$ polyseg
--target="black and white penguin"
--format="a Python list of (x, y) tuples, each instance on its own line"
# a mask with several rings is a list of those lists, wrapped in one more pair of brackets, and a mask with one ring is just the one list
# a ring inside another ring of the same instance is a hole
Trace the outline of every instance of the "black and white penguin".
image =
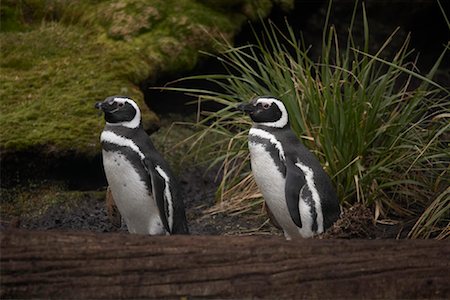
[(337, 220), (340, 214), (340, 208), (337, 196), (330, 179), (323, 169), (315, 156), (303, 145), (290, 128), (288, 113), (283, 102), (273, 97), (256, 97), (248, 103), (238, 105), (238, 109), (248, 114), (253, 121), (253, 125), (249, 132), (249, 145), (252, 173), (269, 209), (276, 221), (282, 228), (287, 239), (299, 237), (308, 238), (323, 232)]
[(103, 111), (106, 123), (100, 138), (102, 147), (103, 163), (106, 176), (113, 197), (130, 233), (156, 235), (179, 234), (188, 234), (188, 229), (185, 214), (184, 204), (180, 196), (178, 183), (168, 164), (154, 146), (142, 126), (140, 109), (132, 99), (122, 96), (111, 96), (100, 102), (96, 103), (95, 107)]

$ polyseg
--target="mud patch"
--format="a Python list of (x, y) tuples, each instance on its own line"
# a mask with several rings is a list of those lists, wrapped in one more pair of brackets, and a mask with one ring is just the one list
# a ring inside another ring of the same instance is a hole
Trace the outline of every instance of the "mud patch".
[[(97, 232), (109, 232), (126, 231), (126, 225), (115, 226), (109, 217), (105, 198), (107, 185), (99, 157), (89, 163), (89, 168), (83, 168), (88, 162), (73, 167), (75, 163), (58, 168), (59, 172), (55, 172), (55, 161), (50, 164), (53, 168), (50, 174), (43, 169), (29, 166), (27, 169), (35, 169), (40, 172), (34, 179), (36, 183), (30, 184), (20, 176), (19, 184), (12, 188), (8, 186), (1, 189), (0, 228), (17, 227), (38, 230), (85, 230)], [(282, 235), (282, 231), (273, 226), (264, 210), (243, 213), (236, 215), (221, 212), (212, 214), (210, 209), (216, 204), (215, 194), (219, 184), (218, 169), (207, 170), (205, 166), (190, 166), (178, 162), (186, 153), (187, 149), (171, 147), (190, 134), (184, 126), (168, 133), (166, 129), (171, 128), (169, 121), (175, 118), (166, 117), (159, 132), (155, 133), (152, 138), (157, 146), (174, 165), (184, 166), (177, 169), (183, 198), (185, 204), (190, 233), (196, 235)], [(376, 224), (373, 219), (373, 212), (363, 205), (357, 204), (352, 207), (343, 209), (342, 217), (325, 233), (317, 238), (341, 238), (348, 239), (359, 238), (368, 239), (405, 237), (398, 232), (408, 232), (399, 226)], [(21, 164), (15, 166), (20, 170)], [(172, 137), (168, 141), (166, 135)]]
[[(215, 205), (215, 193), (218, 184), (215, 180), (217, 170), (206, 172), (204, 168), (193, 168), (180, 175), (181, 192), (184, 198), (190, 233), (197, 235), (234, 235), (257, 234), (281, 234), (279, 230), (269, 224), (266, 215), (248, 215), (230, 216), (223, 213), (213, 214), (206, 213), (207, 209)], [(97, 192), (86, 192), (81, 195), (77, 195), (77, 199), (68, 199), (64, 201), (58, 201), (43, 212), (36, 215), (9, 216), (2, 213), (0, 224), (2, 228), (15, 227), (37, 230), (85, 230), (97, 232), (109, 232), (126, 231), (126, 226), (117, 227), (111, 221), (108, 214), (105, 197), (99, 197)], [(103, 187), (102, 195), (106, 195), (106, 187)]]
[(96, 199), (86, 199), (68, 207), (67, 205), (61, 204), (51, 207), (42, 215), (38, 217), (26, 218), (20, 221), (21, 227), (29, 229), (45, 230), (58, 229), (85, 230), (99, 232), (115, 232), (113, 231), (123, 230), (114, 226), (110, 221), (107, 215), (104, 201)]
[[(204, 168), (196, 167), (180, 175), (181, 192), (184, 198), (190, 233), (196, 235), (282, 235), (282, 231), (273, 226), (266, 214), (245, 213), (238, 215), (230, 215), (223, 213), (210, 214), (207, 210), (215, 205), (215, 192), (217, 188), (216, 175), (217, 170), (206, 172)], [(38, 215), (13, 217), (2, 214), (0, 228), (16, 227), (37, 230), (84, 230), (98, 232), (114, 232), (121, 231), (126, 232), (126, 226), (115, 226), (108, 216), (107, 206), (105, 201), (106, 187), (100, 192), (85, 192), (72, 199), (57, 202)], [(323, 234), (317, 237), (323, 239), (337, 238), (344, 239), (371, 239), (403, 237), (401, 227), (376, 224), (373, 218), (373, 211), (361, 204), (355, 204), (353, 207), (343, 209), (342, 217)]]

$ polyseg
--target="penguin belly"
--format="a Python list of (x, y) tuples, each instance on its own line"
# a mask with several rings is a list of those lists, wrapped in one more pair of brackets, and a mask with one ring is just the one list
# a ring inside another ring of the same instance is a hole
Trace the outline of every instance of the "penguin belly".
[(257, 143), (250, 143), (249, 147), (251, 158), (251, 166), (253, 175), (258, 186), (263, 196), (265, 201), (276, 220), (283, 230), (286, 238), (290, 239), (294, 237), (299, 237), (299, 229), (292, 220), (289, 213), (285, 197), (285, 187), (286, 181), (284, 176), (280, 171), (264, 145)]
[(126, 223), (129, 233), (157, 235), (166, 234), (165, 230), (160, 217), (158, 208), (146, 185), (146, 182), (142, 180), (132, 164), (122, 153), (113, 151), (107, 151), (103, 150), (103, 161), (105, 173), (115, 202), (120, 212)]

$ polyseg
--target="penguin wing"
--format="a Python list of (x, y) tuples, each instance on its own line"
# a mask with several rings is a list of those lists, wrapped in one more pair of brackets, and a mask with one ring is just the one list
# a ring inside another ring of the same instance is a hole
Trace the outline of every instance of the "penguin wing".
[(302, 228), (301, 216), (300, 215), (299, 206), (300, 198), (303, 188), (306, 184), (305, 178), (301, 170), (292, 163), (287, 163), (286, 168), (286, 173), (285, 196), (287, 205), (289, 213), (294, 223), (300, 228)]
[(170, 208), (168, 202), (170, 195), (169, 185), (168, 178), (165, 172), (161, 168), (160, 166), (154, 164), (148, 159), (143, 161), (147, 171), (150, 176), (153, 194), (153, 196), (156, 202), (163, 225), (167, 232), (171, 233), (171, 232), (168, 220), (168, 216)]

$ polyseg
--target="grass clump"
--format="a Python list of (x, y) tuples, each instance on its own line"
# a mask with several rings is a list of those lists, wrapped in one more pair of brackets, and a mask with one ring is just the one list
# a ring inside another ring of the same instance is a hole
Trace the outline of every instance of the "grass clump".
[[(357, 202), (374, 208), (375, 218), (417, 218), (424, 212), (410, 236), (417, 237), (443, 236), (450, 219), (448, 192), (443, 192), (450, 182), (449, 169), (450, 152), (444, 135), (449, 132), (450, 91), (432, 80), (450, 47), (445, 44), (441, 55), (426, 75), (416, 68), (416, 61), (409, 47), (409, 36), (402, 46), (391, 54), (386, 51), (395, 37), (395, 31), (376, 52), (369, 52), (369, 25), (363, 8), (364, 39), (361, 45), (356, 42), (352, 34), (354, 21), (357, 16), (356, 5), (344, 46), (333, 26), (326, 21), (321, 55), (318, 60), (311, 59), (308, 48), (287, 23), (285, 31), (271, 23), (265, 24), (263, 36), (255, 34), (256, 44), (236, 48), (225, 42), (221, 58), (230, 74), (225, 75), (211, 75), (196, 77), (215, 82), (223, 92), (192, 90), (188, 91), (199, 96), (200, 101), (215, 101), (224, 105), (223, 109), (213, 114), (207, 114), (199, 124), (201, 130), (190, 139), (193, 150), (197, 146), (201, 148), (214, 149), (219, 153), (208, 161), (212, 164), (222, 163), (223, 179), (218, 194), (222, 200), (221, 207), (233, 211), (241, 211), (253, 206), (259, 195), (250, 174), (247, 138), (250, 120), (235, 110), (236, 103), (246, 101), (257, 95), (274, 95), (284, 102), (289, 112), (292, 129), (315, 154), (333, 180), (342, 204), (347, 207)], [(204, 137), (212, 133), (219, 137), (212, 143), (204, 144)], [(425, 224), (429, 227), (422, 232), (420, 224)]]

